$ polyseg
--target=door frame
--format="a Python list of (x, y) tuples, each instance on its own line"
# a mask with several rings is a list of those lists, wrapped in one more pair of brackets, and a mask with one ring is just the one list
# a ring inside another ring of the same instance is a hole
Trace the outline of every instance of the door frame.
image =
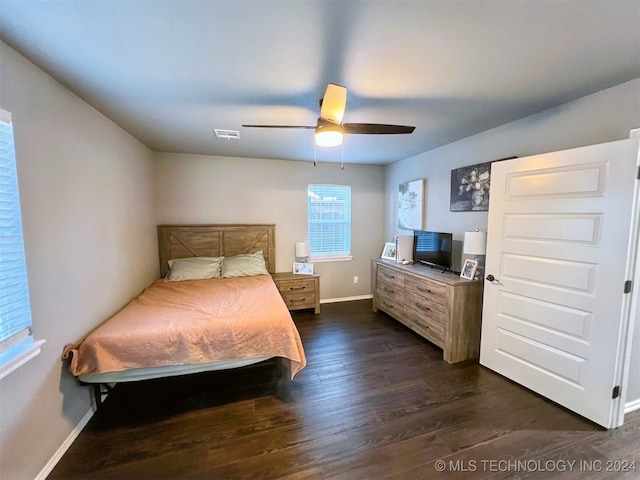
[[(626, 408), (632, 348), (635, 328), (640, 328), (640, 305), (640, 146), (639, 144), (636, 161), (636, 180), (634, 188), (632, 214), (630, 227), (628, 257), (626, 269), (626, 278), (632, 281), (632, 290), (625, 306), (626, 320), (621, 326), (622, 330), (620, 337), (619, 349), (622, 359), (618, 366), (620, 371), (616, 373), (616, 379), (621, 387), (621, 394), (613, 406), (614, 427), (623, 425)], [(635, 347), (640, 348), (640, 344)]]

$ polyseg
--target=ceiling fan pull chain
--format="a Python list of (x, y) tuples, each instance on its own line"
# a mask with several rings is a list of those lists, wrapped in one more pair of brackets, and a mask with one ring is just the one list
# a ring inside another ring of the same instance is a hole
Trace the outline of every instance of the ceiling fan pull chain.
[(314, 163), (313, 161), (314, 167), (317, 166), (317, 148), (315, 142), (314, 143)]
[(344, 144), (341, 144), (340, 148), (341, 154), (341, 170), (344, 170), (344, 160), (343, 156)]

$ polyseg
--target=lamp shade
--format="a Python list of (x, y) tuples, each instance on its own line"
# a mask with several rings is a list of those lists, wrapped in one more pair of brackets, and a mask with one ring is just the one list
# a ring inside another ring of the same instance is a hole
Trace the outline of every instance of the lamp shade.
[(487, 233), (480, 231), (473, 231), (471, 232), (465, 232), (464, 239), (463, 249), (463, 253), (467, 254), (476, 255), (486, 255), (486, 243)]
[(296, 241), (295, 248), (295, 256), (300, 258), (309, 257), (309, 254), (310, 255), (308, 242), (303, 240), (304, 241)]

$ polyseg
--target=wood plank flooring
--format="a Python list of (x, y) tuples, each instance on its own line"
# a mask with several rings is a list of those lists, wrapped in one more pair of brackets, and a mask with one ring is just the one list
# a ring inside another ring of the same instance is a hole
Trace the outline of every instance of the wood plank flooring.
[(372, 313), (369, 300), (322, 305), (320, 316), (307, 311), (292, 313), (305, 347), (309, 365), (293, 379), (287, 402), (275, 396), (275, 370), (268, 364), (232, 372), (217, 372), (117, 386), (48, 478), (60, 479), (458, 479), (565, 478), (569, 479), (640, 478), (640, 410), (628, 415), (624, 426), (608, 432), (471, 361), (451, 366), (442, 360), (442, 352), (383, 313)]

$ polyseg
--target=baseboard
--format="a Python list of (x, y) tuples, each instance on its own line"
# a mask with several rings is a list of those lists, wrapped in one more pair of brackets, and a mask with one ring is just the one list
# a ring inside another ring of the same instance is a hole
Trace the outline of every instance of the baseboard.
[(320, 302), (321, 304), (328, 303), (333, 303), (351, 301), (368, 299), (372, 299), (373, 295), (369, 294), (368, 295), (364, 295), (347, 297), (342, 297), (325, 299), (321, 299)]
[(93, 406), (83, 417), (78, 424), (67, 437), (47, 463), (35, 478), (35, 480), (45, 480), (81, 432), (93, 416), (95, 412)]
[(625, 403), (625, 410), (624, 408), (625, 414), (626, 414), (636, 410), (640, 409), (640, 399), (638, 399), (633, 401)]

